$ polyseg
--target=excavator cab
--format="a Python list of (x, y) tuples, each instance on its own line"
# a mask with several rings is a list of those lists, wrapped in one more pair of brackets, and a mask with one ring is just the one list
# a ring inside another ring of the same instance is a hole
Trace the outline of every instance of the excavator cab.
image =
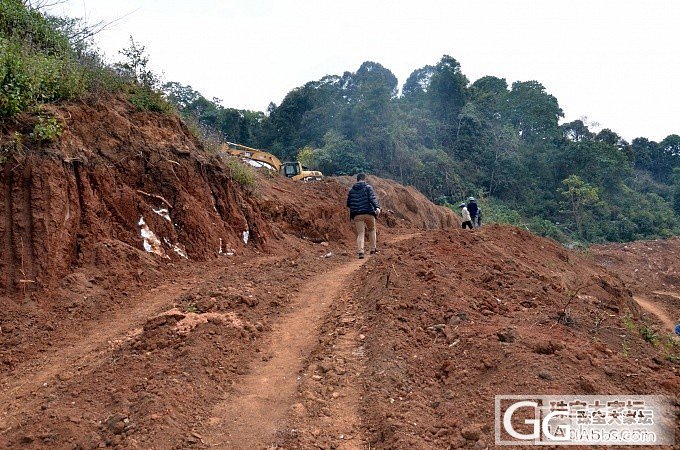
[(285, 177), (291, 178), (295, 180), (300, 180), (305, 182), (318, 181), (323, 180), (323, 174), (319, 171), (309, 170), (309, 168), (302, 166), (300, 162), (287, 162), (283, 163), (282, 162), (281, 171)]
[(282, 169), (283, 175), (288, 178), (292, 178), (300, 175), (301, 171), (300, 164), (297, 162), (286, 162), (282, 164)]

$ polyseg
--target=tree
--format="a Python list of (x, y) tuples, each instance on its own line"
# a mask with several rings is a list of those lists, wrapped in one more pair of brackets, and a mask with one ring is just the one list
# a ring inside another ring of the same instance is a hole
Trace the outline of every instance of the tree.
[(577, 120), (561, 125), (562, 134), (564, 138), (570, 141), (576, 142), (580, 142), (586, 140), (591, 140), (594, 138), (594, 134), (590, 132), (586, 124), (581, 120)]
[(536, 81), (517, 82), (513, 83), (509, 96), (510, 118), (513, 124), (523, 139), (533, 141), (544, 138), (552, 137), (558, 134), (558, 119), (565, 116), (555, 97), (547, 93), (543, 85)]
[(413, 104), (418, 104), (422, 103), (430, 87), (431, 80), (435, 70), (434, 66), (428, 65), (424, 67), (416, 70), (411, 73), (404, 84), (402, 90), (403, 99)]
[(119, 53), (125, 56), (126, 60), (122, 62), (115, 64), (115, 66), (123, 76), (147, 89), (156, 89), (159, 83), (159, 79), (147, 66), (150, 58), (145, 54), (145, 47), (136, 43), (132, 36), (130, 36), (130, 47), (122, 50)]
[(680, 216), (680, 166), (673, 169), (674, 183), (673, 209), (678, 216)]
[(427, 95), (433, 113), (445, 123), (450, 124), (456, 123), (459, 114), (464, 105), (466, 97), (466, 88), (468, 84), (468, 80), (461, 71), (460, 65), (455, 59), (448, 55), (444, 55), (434, 69), (431, 78)]
[(652, 164), (652, 155), (657, 152), (656, 148), (658, 144), (645, 138), (640, 137), (633, 139), (631, 147), (633, 155), (633, 163), (635, 168), (638, 169), (651, 170)]
[(584, 221), (591, 215), (587, 213), (586, 208), (595, 207), (601, 204), (598, 188), (583, 181), (578, 175), (572, 175), (562, 181), (564, 188), (559, 191), (565, 199), (564, 204), (573, 217), (580, 238), (584, 240)]

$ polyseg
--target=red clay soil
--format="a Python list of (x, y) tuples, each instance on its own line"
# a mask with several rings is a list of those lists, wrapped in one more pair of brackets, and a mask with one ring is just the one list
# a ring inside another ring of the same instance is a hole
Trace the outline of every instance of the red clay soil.
[[(647, 343), (637, 330), (646, 320), (623, 281), (588, 258), (515, 228), (494, 226), (472, 231), (438, 229), (459, 222), (452, 212), (431, 204), (413, 189), (370, 177), (388, 213), (379, 219), (379, 254), (362, 261), (355, 259), (354, 238), (344, 204), (350, 180), (298, 183), (259, 172), (254, 186), (241, 186), (233, 180), (227, 163), (205, 152), (177, 117), (138, 112), (122, 99), (109, 98), (52, 109), (66, 129), (60, 141), (45, 145), (29, 141), (2, 167), (0, 189), (0, 270), (0, 448), (285, 448), (484, 448), (492, 443), (493, 395), (517, 393), (650, 393), (677, 396), (680, 386), (675, 348)], [(30, 134), (31, 117), (3, 127), (3, 144), (14, 131)], [(158, 239), (146, 238), (155, 254), (145, 251), (140, 217)]]
[[(88, 448), (106, 444), (145, 448), (181, 447), (197, 440), (191, 433), (225, 396), (225, 389), (263, 352), (275, 318), (291, 309), (299, 289), (313, 273), (323, 273), (354, 254), (353, 234), (345, 207), (346, 189), (332, 180), (306, 185), (259, 172), (254, 186), (241, 186), (232, 179), (228, 163), (206, 153), (177, 117), (139, 112), (118, 97), (50, 108), (65, 130), (55, 143), (44, 144), (27, 140), (0, 169), (0, 235), (2, 248), (0, 290), (0, 384), (2, 391), (0, 418), (0, 449), (14, 446)], [(7, 144), (16, 131), (28, 136), (35, 118), (27, 117), (2, 127), (2, 144)], [(419, 214), (423, 224), (431, 217), (454, 219), (451, 212), (425, 201)], [(385, 216), (379, 220), (379, 239), (410, 223)], [(146, 238), (155, 254), (145, 250), (140, 218), (158, 239)]]
[[(677, 344), (653, 346), (628, 324), (640, 323), (640, 311), (623, 282), (590, 260), (563, 248), (558, 244), (513, 227), (491, 226), (470, 232), (456, 229), (434, 232), (400, 243), (370, 261), (352, 281), (355, 291), (334, 305), (320, 333), (320, 342), (308, 360), (299, 392), (301, 405), (294, 410), (289, 428), (296, 431), (282, 442), (283, 448), (397, 448), (402, 449), (485, 448), (494, 446), (494, 395), (505, 394), (616, 394), (627, 393), (668, 395), (680, 401), (680, 354)], [(354, 409), (359, 411), (347, 420), (337, 411)]]
[(680, 323), (680, 262), (680, 238), (672, 238), (665, 240), (642, 241), (620, 244), (612, 244), (593, 246), (590, 250), (596, 261), (605, 267), (617, 273), (630, 287), (634, 291), (637, 301), (646, 311), (646, 318), (659, 334), (665, 334), (672, 331), (676, 325)]

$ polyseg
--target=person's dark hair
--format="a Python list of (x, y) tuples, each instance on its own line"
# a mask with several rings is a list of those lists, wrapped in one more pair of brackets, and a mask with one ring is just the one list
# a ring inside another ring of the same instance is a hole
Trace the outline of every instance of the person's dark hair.
[(363, 173), (358, 173), (356, 176), (357, 181), (362, 181), (366, 179), (366, 175)]

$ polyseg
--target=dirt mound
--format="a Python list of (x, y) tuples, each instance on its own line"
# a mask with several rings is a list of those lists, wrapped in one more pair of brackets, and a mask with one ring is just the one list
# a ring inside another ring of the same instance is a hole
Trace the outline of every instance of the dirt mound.
[[(435, 229), (446, 228), (460, 223), (459, 217), (449, 209), (432, 204), (425, 196), (412, 186), (404, 186), (394, 181), (368, 175), (367, 180), (374, 187), (377, 196), (389, 220), (409, 226), (424, 229)], [(355, 178), (347, 176), (331, 178), (348, 189), (356, 182)]]
[[(494, 396), (501, 394), (615, 394), (624, 393), (677, 395), (680, 390), (680, 373), (666, 346), (646, 342), (636, 329), (641, 313), (623, 282), (591, 261), (556, 244), (514, 227), (492, 226), (470, 232), (456, 229), (436, 232), (397, 244), (366, 264), (366, 270), (353, 282), (358, 288), (352, 298), (337, 306), (323, 329), (324, 344), (319, 346), (310, 361), (306, 378), (300, 390), (309, 418), (291, 422), (298, 434), (286, 444), (292, 448), (342, 447), (343, 440), (373, 448), (486, 448), (494, 443)], [(352, 397), (350, 385), (360, 386), (362, 427), (340, 436), (323, 426), (335, 403)], [(352, 352), (339, 353), (347, 335), (352, 336)], [(352, 382), (352, 374), (362, 373)]]

